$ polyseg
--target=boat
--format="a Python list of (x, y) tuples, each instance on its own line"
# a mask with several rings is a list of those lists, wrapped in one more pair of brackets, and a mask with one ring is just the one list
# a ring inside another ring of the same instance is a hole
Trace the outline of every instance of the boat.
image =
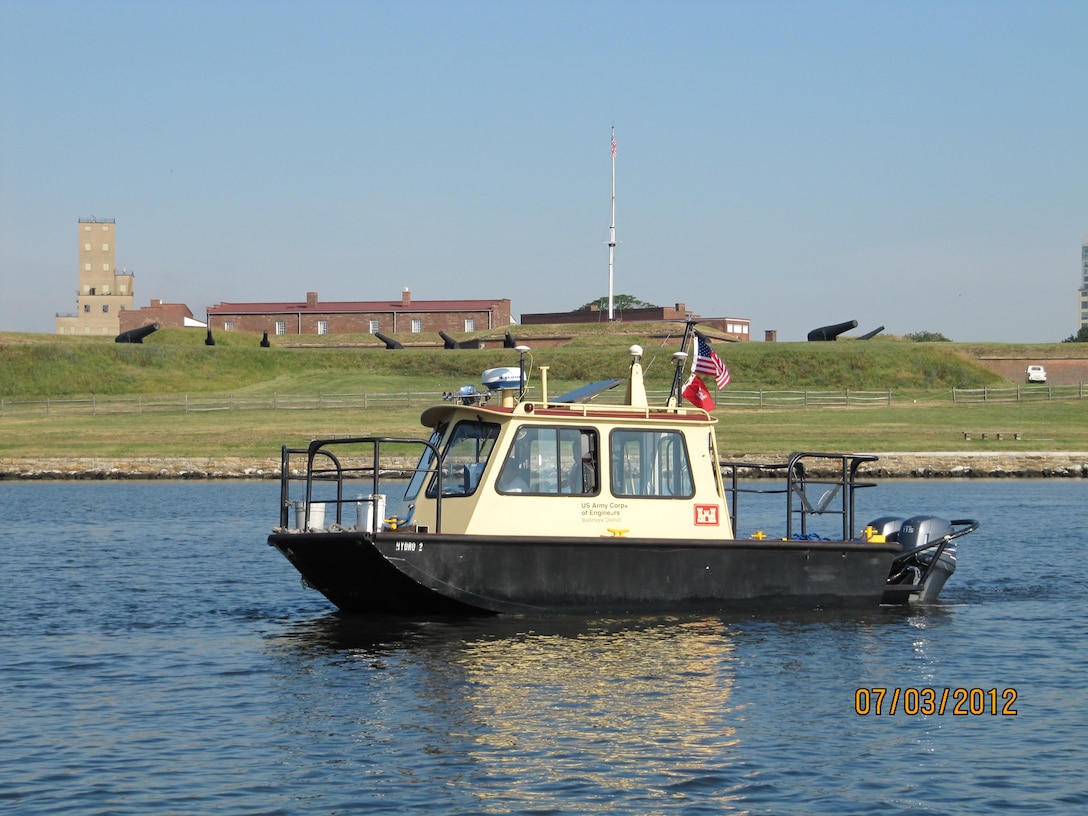
[[(548, 366), (541, 366), (531, 399), (525, 367), (527, 347), (519, 346), (519, 365), (485, 371), (481, 383), (501, 395), (495, 400), (447, 401), (424, 409), (420, 421), (431, 433), (421, 438), (350, 436), (315, 439), (303, 448), (282, 447), (279, 521), (267, 541), (296, 567), (304, 582), (346, 613), (445, 614), (644, 614), (933, 603), (956, 566), (956, 541), (980, 526), (974, 519), (947, 520), (928, 514), (883, 515), (858, 525), (855, 506), (859, 491), (876, 485), (859, 477), (878, 459), (873, 454), (798, 452), (774, 463), (720, 460), (716, 440), (717, 419), (708, 409), (685, 405), (679, 387), (687, 353), (676, 352), (673, 390), (662, 405), (650, 406), (643, 379), (642, 348), (631, 346), (623, 400), (608, 401), (625, 379), (602, 380), (553, 398), (548, 394)], [(746, 504), (757, 501), (781, 503), (771, 522), (781, 529), (747, 529)]]

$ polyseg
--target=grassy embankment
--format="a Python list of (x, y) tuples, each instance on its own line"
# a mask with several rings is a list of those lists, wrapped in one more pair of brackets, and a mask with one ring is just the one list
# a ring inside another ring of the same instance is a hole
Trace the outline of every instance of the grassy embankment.
[[(951, 389), (1007, 385), (973, 359), (985, 353), (1016, 353), (1021, 347), (913, 343), (882, 338), (866, 342), (717, 344), (733, 375), (729, 389), (892, 390), (892, 406), (857, 408), (718, 408), (719, 439), (723, 453), (778, 453), (799, 449), (833, 449), (883, 452), (925, 450), (1088, 450), (1087, 404), (1079, 400), (967, 405), (951, 403)], [(300, 338), (273, 338), (273, 348), (261, 350), (254, 335), (217, 335), (217, 347), (203, 346), (203, 332), (164, 329), (139, 345), (119, 345), (108, 339), (65, 338), (42, 335), (0, 335), (0, 396), (5, 402), (132, 395), (200, 397), (234, 395), (441, 392), (479, 381), (480, 372), (489, 367), (518, 364), (516, 352), (500, 349), (446, 351), (436, 335), (399, 336), (404, 343), (432, 343), (431, 347), (387, 351), (370, 336), (304, 338), (307, 348), (287, 346)], [(281, 443), (300, 444), (316, 435), (373, 434), (417, 436), (421, 431), (416, 408), (85, 415), (6, 413), (0, 417), (0, 457), (69, 456), (276, 456)], [(551, 394), (594, 380), (625, 375), (628, 363), (627, 347), (636, 341), (644, 346), (648, 388), (668, 389), (672, 374), (670, 357), (682, 327), (666, 342), (656, 324), (617, 334), (606, 326), (561, 327), (574, 337), (563, 347), (543, 348), (544, 337), (557, 335), (556, 327), (513, 327), (520, 342), (541, 344), (532, 352), (534, 365), (548, 365)], [(1029, 346), (1034, 357), (1058, 356), (1069, 347)], [(978, 433), (1020, 433), (1022, 440), (978, 440)], [(501, 339), (500, 331), (476, 336)], [(975, 438), (965, 442), (962, 432), (971, 430)]]

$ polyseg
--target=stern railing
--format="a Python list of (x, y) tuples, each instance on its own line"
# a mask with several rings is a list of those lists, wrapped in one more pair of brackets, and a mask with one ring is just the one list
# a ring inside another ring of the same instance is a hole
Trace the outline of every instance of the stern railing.
[[(738, 461), (720, 461), (719, 469), (729, 469), (730, 475), (726, 488), (729, 501), (729, 510), (734, 532), (737, 528), (740, 494), (786, 495), (786, 539), (809, 536), (809, 521), (812, 516), (835, 515), (842, 517), (842, 541), (854, 539), (855, 519), (855, 492), (860, 489), (876, 486), (874, 482), (857, 482), (857, 471), (863, 464), (878, 460), (877, 456), (868, 454), (793, 452), (785, 462), (761, 463)], [(740, 480), (743, 471), (772, 475), (785, 474), (785, 484), (774, 487), (741, 487)], [(814, 498), (813, 489), (822, 489), (818, 498)]]
[[(282, 447), (279, 522), (280, 529), (289, 529), (292, 506), (299, 512), (299, 503), (295, 498), (300, 487), (303, 495), (301, 517), (297, 519), (298, 529), (309, 531), (315, 484), (330, 482), (335, 485), (335, 499), (321, 499), (318, 503), (335, 506), (334, 524), (344, 529), (343, 508), (345, 504), (355, 505), (361, 501), (371, 505), (372, 531), (381, 530), (384, 520), (378, 518), (379, 497), (382, 493), (382, 479), (393, 474), (410, 476), (410, 483), (418, 476), (423, 484), (431, 473), (436, 483), (435, 532), (441, 532), (442, 474), (438, 449), (432, 442), (420, 439), (385, 437), (343, 437), (313, 440), (306, 448)], [(390, 463), (389, 446), (421, 446), (425, 449), (415, 466)], [(370, 481), (370, 496), (344, 498), (345, 483), (360, 479)], [(298, 458), (305, 456), (305, 469), (298, 466)]]

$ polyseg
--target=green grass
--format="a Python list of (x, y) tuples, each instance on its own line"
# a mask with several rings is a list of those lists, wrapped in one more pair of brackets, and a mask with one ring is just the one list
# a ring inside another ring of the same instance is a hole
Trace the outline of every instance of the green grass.
[[(484, 368), (517, 364), (517, 354), (504, 348), (446, 351), (436, 335), (399, 335), (402, 342), (433, 343), (430, 347), (388, 351), (369, 336), (305, 337), (301, 341), (321, 341), (330, 345), (295, 347), (298, 337), (276, 338), (272, 348), (260, 349), (258, 336), (221, 332), (214, 347), (205, 346), (200, 331), (175, 329), (156, 332), (139, 345), (116, 344), (110, 340), (0, 334), (0, 399), (38, 399), (100, 395), (353, 392), (388, 390), (441, 390), (462, 382), (476, 382)], [(864, 342), (808, 343), (718, 343), (718, 350), (730, 368), (734, 386), (740, 388), (772, 388), (931, 389), (970, 388), (1001, 383), (1001, 379), (952, 343), (923, 344), (888, 340)], [(575, 326), (562, 347), (537, 347), (528, 358), (535, 365), (547, 364), (555, 381), (571, 384), (624, 375), (629, 362), (627, 347), (636, 342), (644, 346), (647, 383), (652, 387), (667, 387), (673, 372), (671, 358), (683, 327), (652, 325), (628, 327), (623, 334), (598, 326)], [(518, 339), (529, 344), (556, 335), (555, 327), (518, 327)], [(502, 339), (500, 331), (478, 336)]]
[[(950, 403), (951, 389), (1009, 384), (974, 360), (979, 356), (1013, 356), (1022, 350), (996, 344), (914, 343), (881, 337), (868, 342), (714, 344), (732, 371), (732, 389), (892, 390), (891, 407), (851, 408), (719, 408), (719, 437), (722, 453), (777, 453), (801, 449), (886, 452), (925, 450), (1088, 450), (1088, 424), (1081, 400), (968, 405)], [(10, 401), (117, 396), (324, 394), (439, 392), (478, 382), (483, 369), (518, 364), (518, 354), (504, 348), (446, 351), (437, 335), (399, 335), (400, 341), (431, 343), (431, 347), (387, 351), (368, 335), (313, 338), (323, 345), (293, 348), (299, 337), (274, 338), (272, 349), (258, 348), (259, 336), (220, 332), (216, 347), (205, 347), (203, 331), (162, 329), (140, 345), (115, 344), (109, 339), (0, 334), (0, 398)], [(143, 414), (0, 416), (0, 456), (275, 456), (281, 444), (298, 445), (317, 435), (370, 434), (417, 436), (421, 431), (418, 408), (366, 410), (218, 411), (199, 414)], [(511, 328), (518, 340), (534, 347), (528, 358), (537, 384), (540, 365), (548, 365), (550, 394), (590, 381), (627, 374), (629, 345), (643, 345), (648, 388), (668, 389), (673, 373), (671, 358), (683, 326), (624, 326), (623, 334), (606, 325)], [(1069, 348), (1031, 346), (1022, 351), (1041, 359)], [(1022, 440), (978, 440), (980, 433), (1021, 433)], [(502, 330), (475, 335), (501, 341)], [(566, 345), (549, 348), (549, 339), (561, 336)]]
[[(1084, 423), (1085, 402), (1071, 401), (965, 405), (923, 403), (864, 408), (718, 409), (718, 441), (722, 455), (784, 453), (795, 450), (826, 450), (870, 452), (949, 451), (1088, 451), (1088, 423)], [(419, 408), (359, 410), (220, 411), (184, 414), (113, 414), (102, 416), (21, 416), (0, 418), (0, 456), (7, 458), (53, 456), (161, 457), (166, 456), (276, 456), (281, 445), (299, 446), (316, 437), (349, 435), (420, 436)], [(992, 437), (997, 431), (1007, 435), (1000, 442)], [(965, 430), (973, 435), (970, 441), (963, 440)], [(978, 437), (985, 431), (991, 436), (987, 441)], [(1012, 433), (1021, 433), (1021, 440), (1012, 440)]]

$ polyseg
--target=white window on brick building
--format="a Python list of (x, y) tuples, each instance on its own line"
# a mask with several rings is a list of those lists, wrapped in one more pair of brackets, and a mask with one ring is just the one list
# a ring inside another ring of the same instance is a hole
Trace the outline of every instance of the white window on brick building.
[(275, 326), (275, 335), (286, 335), (286, 321), (276, 321)]
[(369, 332), (372, 334), (378, 332), (381, 328), (380, 321), (372, 318), (369, 322)]
[(328, 320), (319, 320), (317, 323), (317, 333), (320, 335), (324, 335), (328, 334)]
[(423, 330), (423, 324), (421, 319), (411, 319), (411, 333), (421, 333)]
[(475, 319), (471, 318), (466, 318), (464, 321), (464, 332), (472, 332), (476, 331), (476, 324)]
[(235, 325), (234, 321), (224, 321), (223, 327), (225, 331), (232, 331), (235, 329)]

